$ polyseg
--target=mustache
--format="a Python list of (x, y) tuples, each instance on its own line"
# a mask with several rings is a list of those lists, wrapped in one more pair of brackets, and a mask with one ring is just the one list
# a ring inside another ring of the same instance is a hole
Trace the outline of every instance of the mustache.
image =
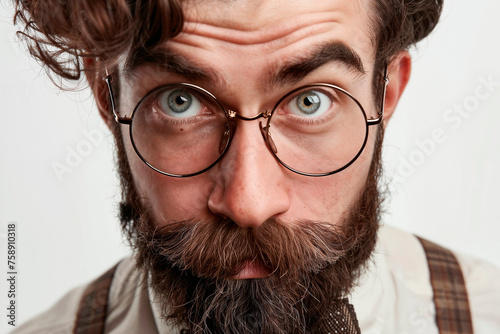
[(359, 231), (354, 224), (346, 222), (336, 225), (330, 223), (310, 221), (284, 222), (276, 218), (269, 219), (257, 228), (241, 228), (231, 220), (226, 218), (217, 218), (210, 221), (186, 221), (172, 223), (161, 227), (150, 225), (146, 228), (140, 228), (138, 237), (143, 240), (139, 244), (146, 245), (148, 253), (157, 255), (171, 267), (198, 277), (216, 279), (228, 279), (240, 272), (246, 261), (256, 261), (274, 276), (282, 279), (302, 277), (311, 273), (316, 273), (328, 266), (332, 265), (345, 255), (359, 239)]

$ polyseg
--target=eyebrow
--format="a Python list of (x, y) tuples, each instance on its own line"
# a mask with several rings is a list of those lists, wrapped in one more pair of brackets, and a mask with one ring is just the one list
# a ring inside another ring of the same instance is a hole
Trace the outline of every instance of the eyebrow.
[(123, 69), (123, 73), (127, 79), (135, 80), (135, 72), (139, 67), (148, 65), (157, 66), (159, 70), (161, 70), (180, 75), (190, 81), (214, 81), (218, 76), (210, 70), (194, 64), (184, 57), (167, 48), (165, 48), (152, 50), (140, 49), (134, 51), (128, 56)]
[(282, 67), (271, 71), (271, 84), (283, 86), (283, 85), (296, 83), (312, 72), (329, 63), (336, 62), (340, 64), (348, 70), (353, 72), (357, 75), (365, 75), (365, 70), (360, 56), (349, 46), (341, 42), (330, 42), (321, 45), (304, 57), (299, 57), (294, 60), (286, 62)]
[[(298, 57), (285, 61), (282, 66), (272, 66), (270, 72), (270, 78), (269, 82), (271, 86), (283, 86), (298, 82), (315, 70), (326, 64), (337, 62), (347, 69), (358, 75), (363, 75), (366, 73), (359, 55), (351, 48), (347, 45), (341, 42), (336, 41), (323, 44), (316, 48), (306, 56)], [(148, 65), (158, 66), (160, 70), (177, 74), (192, 82), (203, 82), (224, 86), (224, 79), (219, 76), (216, 72), (208, 68), (195, 64), (185, 57), (168, 48), (152, 50), (139, 49), (131, 53), (127, 59), (123, 70), (124, 74), (127, 79), (135, 80), (134, 72), (138, 67)]]

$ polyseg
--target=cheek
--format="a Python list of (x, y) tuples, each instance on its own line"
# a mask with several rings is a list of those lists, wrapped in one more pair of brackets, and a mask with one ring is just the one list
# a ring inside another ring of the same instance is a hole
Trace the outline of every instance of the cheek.
[(136, 153), (131, 143), (128, 132), (128, 127), (122, 130), (127, 157), (135, 185), (142, 204), (150, 209), (155, 221), (160, 225), (175, 221), (180, 221), (192, 219), (205, 219), (209, 217), (207, 206), (207, 201), (213, 185), (207, 178), (207, 176), (201, 175), (184, 179), (170, 177), (161, 174), (148, 167), (139, 157)]
[[(363, 152), (353, 165), (338, 174), (319, 178), (310, 178), (287, 172), (286, 185), (287, 190), (290, 195), (291, 204), (289, 210), (280, 217), (287, 221), (308, 220), (328, 221), (334, 223), (340, 223), (354, 205), (365, 185), (370, 166), (372, 162), (376, 129), (370, 129), (368, 142)], [(144, 205), (150, 208), (156, 222), (160, 226), (175, 221), (209, 219), (214, 217), (208, 208), (208, 199), (214, 188), (214, 173), (206, 173), (193, 177), (182, 179), (174, 178), (162, 175), (149, 168), (137, 155), (130, 142), (127, 127), (123, 133), (127, 156), (138, 193)]]
[(149, 188), (143, 194), (145, 201), (148, 201), (157, 224), (162, 225), (177, 221), (192, 220), (204, 220), (209, 218), (209, 214), (207, 210), (207, 205), (209, 189), (204, 182), (197, 181), (195, 176), (194, 180), (167, 179), (168, 177), (158, 174), (158, 177), (152, 176), (148, 185)]
[(290, 187), (293, 201), (290, 209), (287, 213), (290, 219), (311, 219), (331, 222), (337, 224), (342, 222), (343, 218), (347, 216), (359, 197), (365, 186), (373, 158), (375, 135), (371, 128), (367, 144), (359, 158), (348, 168), (336, 174), (324, 177), (316, 178), (293, 177), (293, 185)]

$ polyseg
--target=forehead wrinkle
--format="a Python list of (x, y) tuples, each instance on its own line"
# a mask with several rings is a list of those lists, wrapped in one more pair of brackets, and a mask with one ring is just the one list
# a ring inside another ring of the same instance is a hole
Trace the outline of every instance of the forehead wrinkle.
[[(310, 13), (299, 15), (292, 20), (284, 19), (254, 28), (243, 25), (239, 27), (234, 26), (228, 27), (224, 25), (224, 22), (213, 22), (207, 23), (201, 22), (185, 21), (183, 31), (177, 38), (182, 37), (183, 34), (193, 35), (197, 35), (232, 44), (239, 45), (253, 45), (266, 44), (285, 39), (294, 34), (314, 29), (323, 24), (329, 24), (338, 21), (338, 13), (334, 12), (328, 12), (326, 13)], [(314, 19), (315, 24), (311, 27), (310, 22)]]
[[(349, 21), (349, 15), (342, 11), (330, 11), (326, 12), (307, 13), (294, 16), (292, 21), (288, 17), (263, 25), (255, 25), (248, 27), (243, 24), (239, 25), (230, 20), (229, 26), (225, 20), (210, 19), (206, 14), (203, 18), (190, 16), (186, 23), (182, 33), (174, 39), (191, 46), (206, 49), (208, 39), (209, 43), (208, 50), (215, 48), (225, 48), (230, 52), (235, 51), (236, 53), (249, 51), (257, 56), (263, 53), (268, 54), (291, 47), (298, 42), (318, 36), (323, 35), (323, 40), (328, 40), (330, 31), (340, 29), (345, 31), (345, 23)], [(292, 64), (296, 73), (308, 73), (319, 67), (304, 63), (304, 59), (292, 56), (286, 56), (281, 59), (291, 59), (289, 66), (280, 64), (280, 58), (276, 64), (266, 65), (267, 75), (274, 80), (265, 82), (272, 84), (285, 83), (288, 78), (291, 82), (300, 80), (300, 77), (293, 78)], [(329, 58), (337, 58), (340, 64), (344, 63), (344, 68), (358, 77), (365, 74), (362, 60), (352, 47), (345, 47), (346, 52), (337, 52), (337, 57), (332, 57), (324, 50), (323, 54), (316, 55), (317, 62), (325, 64), (334, 60)], [(362, 12), (358, 1), (353, 1), (358, 5), (348, 9), (351, 11)], [(288, 70), (283, 69), (280, 76), (278, 66), (282, 68), (287, 66)], [(357, 42), (365, 40), (360, 37)], [(193, 19), (200, 19), (197, 23)]]

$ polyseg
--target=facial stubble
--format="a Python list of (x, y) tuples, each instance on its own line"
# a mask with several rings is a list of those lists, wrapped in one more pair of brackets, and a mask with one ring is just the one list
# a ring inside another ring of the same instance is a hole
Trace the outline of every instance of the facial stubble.
[[(229, 219), (217, 217), (211, 221), (191, 221), (177, 222), (160, 228), (151, 217), (151, 208), (144, 205), (137, 194), (121, 135), (115, 130), (118, 166), (122, 187), (122, 202), (120, 206), (120, 220), (124, 231), (135, 252), (137, 269), (144, 273), (144, 282), (150, 285), (160, 303), (164, 320), (172, 324), (189, 328), (192, 333), (319, 333), (335, 304), (352, 290), (375, 246), (382, 198), (378, 189), (378, 181), (381, 170), (381, 147), (383, 130), (379, 130), (376, 141), (373, 158), (364, 189), (342, 224), (311, 221), (283, 222), (278, 219), (270, 219), (256, 229), (242, 229)], [(262, 279), (236, 280), (232, 278), (247, 260), (257, 261), (272, 274)]]

